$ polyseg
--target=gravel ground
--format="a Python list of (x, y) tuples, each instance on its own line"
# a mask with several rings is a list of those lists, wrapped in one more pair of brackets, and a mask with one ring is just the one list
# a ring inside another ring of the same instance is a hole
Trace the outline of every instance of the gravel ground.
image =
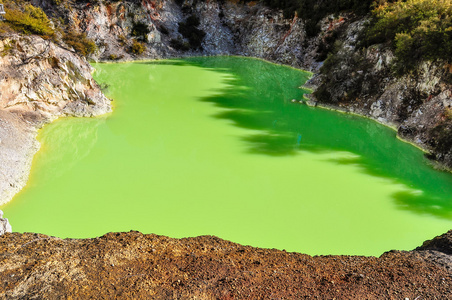
[(15, 299), (193, 299), (410, 299), (452, 299), (451, 245), (452, 230), (412, 251), (390, 251), (379, 257), (347, 256), (311, 256), (272, 249), (263, 249), (240, 245), (211, 236), (203, 236), (194, 238), (176, 239), (151, 234), (147, 235), (138, 232), (118, 233), (109, 233), (101, 237), (92, 239), (64, 239), (29, 233), (8, 233), (0, 237), (0, 298)]

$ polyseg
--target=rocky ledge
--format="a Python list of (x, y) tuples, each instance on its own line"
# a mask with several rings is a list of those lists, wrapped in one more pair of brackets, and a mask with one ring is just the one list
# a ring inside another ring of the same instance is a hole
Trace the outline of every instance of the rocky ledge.
[(29, 233), (8, 233), (0, 237), (0, 297), (10, 299), (152, 299), (299, 299), (303, 298), (356, 299), (450, 299), (452, 295), (452, 230), (412, 251), (390, 251), (379, 257), (345, 256), (311, 256), (272, 249), (265, 249), (243, 246), (211, 236), (177, 239), (131, 231), (127, 233), (110, 233), (94, 239), (64, 239)]
[(32, 157), (39, 148), (39, 144), (36, 140), (37, 130), (45, 124), (61, 116), (95, 116), (111, 111), (110, 101), (105, 97), (97, 84), (91, 76), (92, 68), (87, 61), (76, 54), (40, 37), (33, 36), (10, 35), (2, 38), (0, 42), (0, 166), (0, 204), (8, 202), (26, 183), (31, 165)]

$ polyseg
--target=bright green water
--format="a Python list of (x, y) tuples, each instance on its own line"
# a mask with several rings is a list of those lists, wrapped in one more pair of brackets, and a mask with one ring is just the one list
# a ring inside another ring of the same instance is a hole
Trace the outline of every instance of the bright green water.
[(391, 249), (412, 249), (426, 239), (445, 232), (452, 227), (452, 175), (431, 169), (419, 150), (396, 139), (394, 131), (366, 119), (291, 103), (292, 98), (300, 99), (305, 91), (298, 88), (309, 76), (298, 70), (249, 59), (220, 57), (121, 64), (97, 64), (96, 80), (110, 85), (108, 95), (116, 100), (114, 113), (106, 117), (91, 119), (63, 119), (46, 126), (38, 135), (43, 149), (36, 155), (28, 186), (8, 204), (1, 207), (17, 232), (30, 231), (65, 237), (93, 237), (112, 231), (136, 230), (176, 237), (214, 235), (240, 243), (317, 254), (353, 254), (376, 255)]

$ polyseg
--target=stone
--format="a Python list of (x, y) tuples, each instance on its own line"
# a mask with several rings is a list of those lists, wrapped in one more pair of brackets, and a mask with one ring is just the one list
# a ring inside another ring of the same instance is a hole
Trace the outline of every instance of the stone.
[(0, 235), (4, 235), (3, 234), (8, 232), (10, 233), (12, 232), (12, 228), (7, 218), (3, 218), (3, 212), (4, 211), (0, 210)]

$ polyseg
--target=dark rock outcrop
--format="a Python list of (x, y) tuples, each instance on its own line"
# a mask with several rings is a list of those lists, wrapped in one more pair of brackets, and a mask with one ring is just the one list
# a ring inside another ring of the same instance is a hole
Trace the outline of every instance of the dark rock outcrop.
[(311, 82), (315, 91), (316, 100), (323, 106), (331, 107), (366, 116), (392, 127), (398, 131), (398, 136), (413, 143), (430, 152), (429, 157), (435, 159), (448, 169), (452, 169), (452, 87), (450, 79), (451, 70), (449, 65), (441, 61), (421, 63), (415, 70), (403, 75), (397, 75), (392, 70), (392, 65), (395, 59), (394, 52), (386, 45), (373, 45), (367, 48), (360, 46), (361, 41), (358, 37), (363, 36), (366, 19), (354, 21), (344, 22), (339, 30), (335, 53), (326, 61), (319, 74), (314, 77)]
[(417, 250), (433, 250), (441, 252), (450, 255), (452, 255), (452, 230), (450, 230), (450, 231), (440, 236), (435, 237), (434, 239), (425, 241), (422, 246), (421, 246), (415, 249)]

